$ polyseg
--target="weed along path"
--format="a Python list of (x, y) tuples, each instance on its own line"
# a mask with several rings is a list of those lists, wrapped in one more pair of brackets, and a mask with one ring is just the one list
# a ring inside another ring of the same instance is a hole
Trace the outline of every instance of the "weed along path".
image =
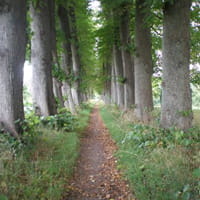
[(64, 200), (133, 200), (132, 196), (129, 190), (127, 183), (122, 179), (120, 174), (118, 170), (116, 169), (117, 161), (113, 155), (116, 150), (116, 146), (110, 137), (104, 125), (99, 113), (98, 108), (95, 108), (91, 113), (89, 125), (83, 136), (81, 140), (81, 147), (80, 156), (74, 177), (67, 189), (67, 193)]

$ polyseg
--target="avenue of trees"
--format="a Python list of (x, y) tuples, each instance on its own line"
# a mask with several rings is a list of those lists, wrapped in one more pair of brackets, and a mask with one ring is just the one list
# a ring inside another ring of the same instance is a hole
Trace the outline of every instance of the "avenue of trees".
[[(115, 103), (125, 110), (132, 107), (137, 118), (144, 122), (148, 122), (151, 118), (150, 114), (153, 109), (152, 84), (152, 79), (153, 73), (158, 76), (162, 72), (161, 113), (160, 126), (164, 128), (175, 127), (185, 130), (191, 127), (192, 121), (192, 102), (190, 84), (191, 77), (189, 69), (190, 63), (199, 63), (199, 8), (200, 6), (198, 2), (188, 0), (176, 1), (159, 1), (137, 0), (139, 1), (124, 0), (110, 1), (102, 0), (102, 12), (100, 16), (103, 24), (99, 31), (99, 38), (100, 36), (99, 47), (100, 57), (103, 63), (103, 68), (102, 72), (105, 78), (104, 91), (104, 97), (105, 101)], [(199, 84), (198, 77), (194, 83)], [(158, 58), (161, 54), (162, 59)]]
[[(76, 113), (76, 107), (91, 97), (95, 91), (101, 93), (106, 103), (116, 103), (122, 109), (134, 108), (134, 112), (138, 119), (147, 123), (151, 118), (150, 114), (153, 109), (152, 82), (153, 72), (160, 69), (158, 52), (162, 53), (162, 79), (161, 116), (160, 125), (164, 128), (175, 127), (185, 130), (191, 127), (192, 119), (192, 104), (190, 84), (190, 73), (189, 69), (190, 63), (199, 63), (199, 15), (198, 10), (200, 6), (198, 1), (184, 0), (154, 0), (100, 0), (102, 8), (98, 13), (93, 13), (89, 7), (89, 0), (9, 0), (2, 0), (0, 4), (0, 89), (1, 93), (0, 100), (0, 127), (16, 137), (22, 132), (21, 128), (16, 121), (24, 121), (23, 92), (23, 66), (26, 58), (30, 59), (33, 67), (32, 97), (36, 114), (40, 116), (56, 115), (58, 107), (67, 107), (72, 113)], [(195, 81), (199, 82), (197, 75)]]
[(86, 1), (73, 1), (35, 0), (31, 1), (21, 0), (14, 1), (10, 0), (0, 2), (0, 71), (0, 85), (1, 90), (0, 105), (0, 115), (1, 129), (11, 133), (16, 138), (22, 131), (19, 125), (16, 121), (24, 121), (23, 94), (23, 69), (25, 58), (30, 59), (33, 67), (32, 74), (33, 78), (32, 85), (32, 95), (35, 113), (40, 116), (47, 116), (56, 114), (57, 108), (65, 106), (75, 113), (75, 107), (85, 100), (91, 92), (86, 85), (90, 84), (86, 76), (87, 72), (86, 66), (89, 68), (93, 61), (87, 57), (92, 51), (95, 43), (93, 38), (89, 37), (89, 32), (92, 28), (90, 20), (90, 14), (87, 8), (89, 3)]

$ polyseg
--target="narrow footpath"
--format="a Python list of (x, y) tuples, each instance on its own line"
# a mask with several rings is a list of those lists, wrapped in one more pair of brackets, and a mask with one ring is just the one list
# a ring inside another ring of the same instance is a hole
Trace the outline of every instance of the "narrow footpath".
[(122, 178), (120, 173), (117, 169), (117, 160), (113, 155), (116, 150), (116, 146), (110, 137), (106, 128), (100, 116), (98, 108), (95, 108), (91, 113), (89, 125), (87, 129), (84, 133), (81, 142), (80, 156), (74, 177), (67, 189), (68, 191), (64, 200), (134, 200), (134, 199), (129, 191), (128, 185)]

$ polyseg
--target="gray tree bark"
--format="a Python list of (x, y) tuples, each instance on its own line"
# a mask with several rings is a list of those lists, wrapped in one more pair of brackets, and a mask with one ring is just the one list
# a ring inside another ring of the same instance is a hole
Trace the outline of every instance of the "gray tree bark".
[(129, 20), (130, 22), (129, 16), (129, 12), (128, 8), (122, 6), (123, 12), (121, 15), (120, 29), (120, 33), (122, 48), (122, 57), (124, 73), (125, 81), (125, 87), (124, 94), (125, 100), (124, 98), (125, 109), (127, 109), (134, 105), (135, 103), (135, 93), (134, 68), (134, 64), (132, 61), (131, 54), (129, 48), (130, 43), (130, 39)]
[(111, 102), (111, 75), (112, 77), (111, 72), (111, 65), (108, 63), (104, 63), (103, 66), (103, 73), (105, 78), (104, 93), (104, 100), (106, 104), (110, 104)]
[(174, 126), (181, 129), (185, 130), (191, 127), (192, 117), (192, 109), (191, 92), (189, 80), (189, 71), (190, 49), (190, 10), (191, 0), (184, 0), (180, 1), (176, 0), (173, 4), (171, 3), (166, 3), (164, 9), (164, 15), (163, 38), (163, 72), (162, 95), (161, 124), (161, 127), (166, 128), (172, 127)]
[(0, 128), (4, 128), (4, 130), (10, 132), (13, 136), (17, 137), (21, 130), (19, 125), (14, 122), (17, 120), (24, 120), (23, 99), (23, 67), (25, 59), (26, 37), (26, 0), (6, 0), (0, 2), (0, 64), (1, 62), (0, 71), (0, 89), (1, 93), (0, 102)]
[[(64, 102), (65, 107), (68, 107), (72, 113), (76, 113), (76, 110), (74, 100), (72, 95), (71, 84), (69, 81), (70, 80), (67, 80), (63, 81), (63, 86), (62, 90), (64, 95), (65, 95), (66, 99), (65, 97), (65, 104)], [(70, 67), (69, 62), (68, 58), (69, 59), (67, 55), (68, 55), (66, 51), (64, 53), (63, 51), (62, 60), (62, 68), (63, 68), (65, 72), (67, 77), (69, 77), (70, 73)]]
[[(51, 48), (53, 59), (53, 63), (54, 67), (56, 64), (59, 69), (61, 67), (59, 61), (57, 50), (56, 36), (55, 13), (55, 1), (50, 1), (51, 4), (49, 5), (50, 7), (51, 21), (50, 19), (51, 32), (51, 36), (52, 48)], [(57, 80), (59, 79), (55, 77), (53, 77), (53, 91), (54, 95), (57, 99), (57, 103), (60, 107), (64, 107), (64, 103), (62, 95), (62, 85), (61, 81)]]
[(74, 102), (72, 95), (72, 93), (70, 85), (66, 82), (64, 82), (63, 84), (62, 91), (64, 95), (65, 93), (64, 100), (65, 98), (64, 102), (64, 106), (67, 108), (74, 114), (76, 113), (76, 110)]
[(81, 80), (81, 62), (79, 52), (79, 43), (77, 35), (76, 18), (75, 12), (74, 5), (70, 5), (72, 6), (69, 6), (69, 23), (71, 39), (71, 48), (72, 58), (73, 70), (73, 74), (75, 78), (72, 88), (74, 99), (75, 104), (78, 105), (82, 102), (81, 91), (81, 86), (80, 88)]
[(113, 62), (111, 70), (111, 102), (117, 104), (118, 95), (116, 87), (116, 73), (114, 65), (114, 60), (113, 58)]
[(55, 78), (53, 78), (53, 91), (54, 95), (57, 99), (58, 102), (57, 102), (60, 107), (64, 107), (64, 103), (62, 93), (62, 83), (58, 80)]
[(52, 0), (48, 0), (44, 2), (40, 0), (36, 2), (36, 6), (31, 5), (30, 7), (31, 19), (32, 17), (31, 27), (34, 34), (33, 34), (31, 42), (31, 62), (33, 66), (33, 101), (35, 106), (36, 114), (41, 116), (45, 116), (52, 115), (56, 113), (56, 106), (54, 97), (53, 93), (52, 72), (52, 66), (53, 62), (52, 53), (52, 34), (51, 30), (52, 26), (51, 9), (50, 5), (52, 5)]
[(117, 103), (120, 107), (121, 108), (125, 107), (124, 106), (124, 84), (122, 82), (123, 77), (124, 79), (123, 71), (123, 67), (121, 51), (117, 45), (115, 43), (113, 46), (113, 64), (115, 69), (116, 77), (116, 85), (117, 95), (118, 93), (117, 98)]
[(66, 96), (65, 101), (65, 106), (69, 108), (72, 113), (76, 113), (75, 104), (72, 96), (71, 85), (69, 78), (71, 75), (73, 71), (72, 64), (72, 59), (71, 44), (70, 42), (71, 38), (68, 12), (67, 9), (60, 5), (59, 4), (58, 14), (62, 30), (65, 36), (65, 40), (63, 42), (63, 51), (64, 49), (62, 56), (62, 67), (65, 72), (67, 79), (68, 80), (63, 81), (63, 85), (62, 92), (63, 90), (63, 95)]
[(145, 24), (146, 17), (151, 13), (147, 13), (151, 10), (145, 5), (145, 0), (136, 0), (135, 31), (135, 60), (134, 58), (135, 64), (134, 66), (135, 68), (135, 113), (137, 118), (142, 121), (147, 122), (150, 120), (150, 111), (152, 111), (153, 107), (152, 88), (151, 79), (153, 71), (153, 66), (151, 50), (151, 38), (150, 27), (146, 22)]

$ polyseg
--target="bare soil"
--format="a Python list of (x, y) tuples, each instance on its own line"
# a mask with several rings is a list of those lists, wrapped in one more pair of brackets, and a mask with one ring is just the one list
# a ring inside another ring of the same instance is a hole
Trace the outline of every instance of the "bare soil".
[(85, 131), (81, 140), (80, 159), (79, 157), (77, 168), (76, 168), (74, 177), (69, 186), (67, 186), (67, 193), (64, 200), (135, 200), (130, 192), (128, 185), (126, 181), (122, 179), (121, 173), (117, 170), (117, 160), (113, 155), (117, 149), (116, 145), (111, 138), (101, 118), (97, 107), (91, 113), (89, 125), (86, 131)]

